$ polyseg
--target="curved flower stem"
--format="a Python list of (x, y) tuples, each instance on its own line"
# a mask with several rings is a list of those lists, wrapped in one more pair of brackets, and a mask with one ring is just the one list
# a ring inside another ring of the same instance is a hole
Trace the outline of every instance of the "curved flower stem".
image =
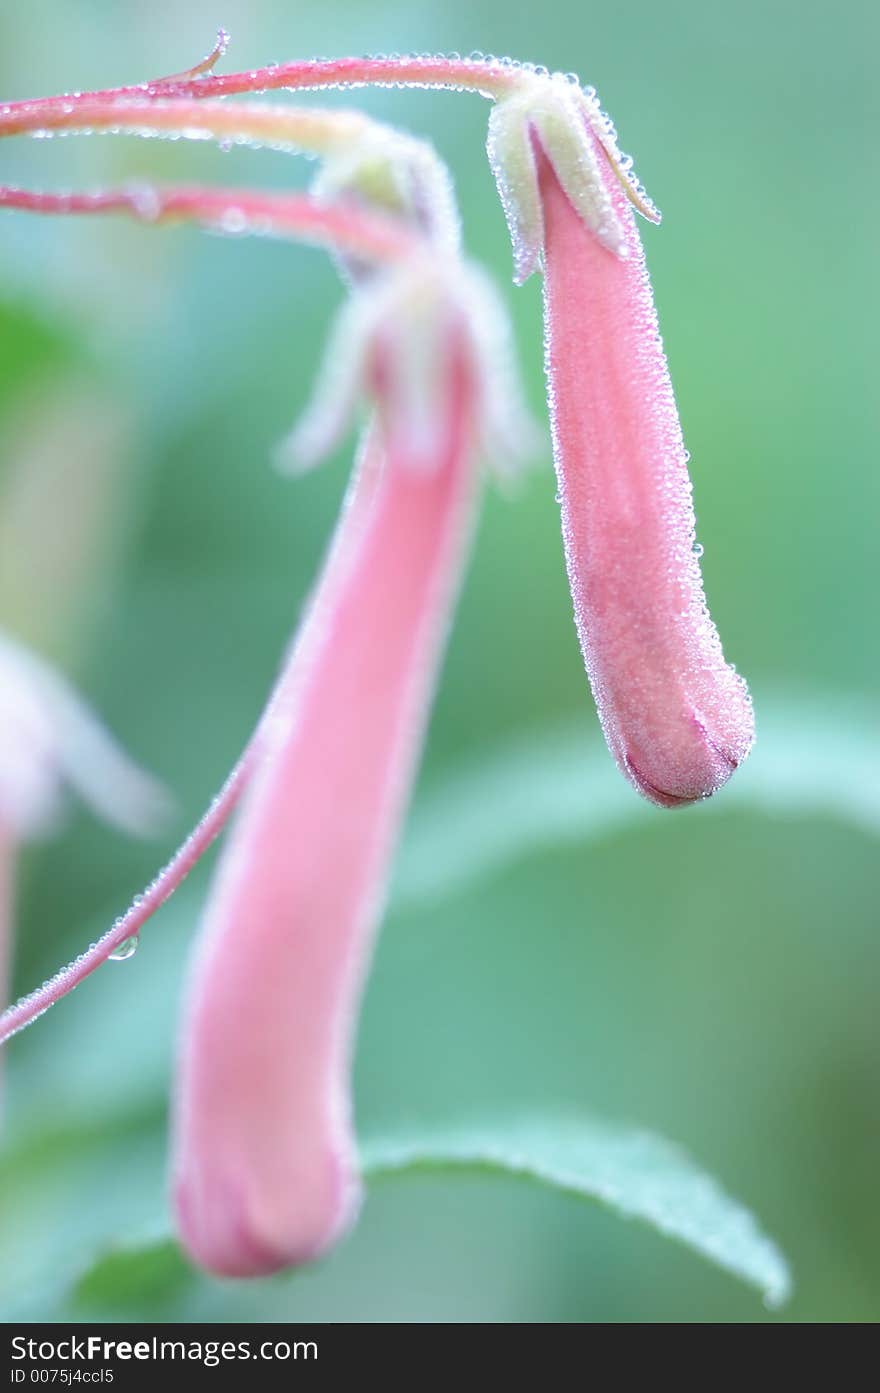
[(176, 220), (192, 220), (230, 234), (256, 233), (299, 240), (338, 252), (378, 262), (394, 262), (404, 258), (419, 246), (421, 241), (396, 220), (349, 206), (328, 206), (306, 195), (188, 186), (160, 188), (147, 184), (89, 194), (49, 194), (0, 186), (0, 207), (46, 214), (83, 214), (123, 212), (150, 224)]
[[(61, 969), (34, 991), (7, 1008), (0, 1017), (0, 1044), (34, 1021), (106, 961), (124, 940), (137, 936), (142, 927), (180, 885), (222, 829), (235, 805), (250, 774), (258, 749), (259, 727), (235, 768), (199, 823), (177, 852), (142, 894), (137, 896), (126, 913), (116, 919), (111, 927), (84, 952)], [(0, 897), (8, 894), (3, 864), (4, 844), (0, 841)], [(0, 914), (9, 914), (5, 898), (1, 902)]]
[(407, 86), (472, 91), (493, 100), (517, 89), (528, 75), (528, 70), (500, 62), (439, 57), (370, 58), (366, 57), (291, 62), (230, 74), (207, 73), (193, 78), (169, 79), (83, 93), (79, 92), (0, 105), (0, 130), (8, 134), (39, 128), (52, 122), (58, 114), (70, 114), (93, 103), (117, 100), (187, 96), (198, 99), (250, 92), (369, 86)]
[(193, 96), (161, 96), (151, 100), (141, 95), (139, 100), (110, 100), (98, 96), (39, 110), (32, 108), (9, 115), (0, 110), (0, 136), (64, 131), (90, 133), (100, 130), (156, 137), (182, 135), (191, 139), (210, 138), (322, 156), (350, 149), (356, 142), (372, 135), (395, 136), (397, 132), (360, 112), (341, 109), (302, 109), (283, 104), (255, 103), (230, 104), (217, 100), (198, 100)]
[[(272, 728), (279, 710), (285, 710), (292, 697), (292, 675), (299, 681), (299, 673), (284, 672), (277, 682), (255, 730), (233, 770), (191, 834), (147, 888), (98, 940), (34, 991), (8, 1008), (0, 1017), (0, 1044), (27, 1026), (103, 964), (125, 940), (134, 937), (180, 885), (225, 826), (261, 756), (264, 740)], [(365, 449), (363, 462), (356, 470), (341, 514), (341, 518), (313, 604), (318, 604), (322, 589), (338, 569), (341, 548), (350, 546), (376, 489), (377, 473)], [(9, 840), (0, 824), (0, 955), (3, 948), (10, 875), (7, 864), (12, 858)], [(0, 987), (3, 982), (2, 964), (4, 959), (0, 956)]]

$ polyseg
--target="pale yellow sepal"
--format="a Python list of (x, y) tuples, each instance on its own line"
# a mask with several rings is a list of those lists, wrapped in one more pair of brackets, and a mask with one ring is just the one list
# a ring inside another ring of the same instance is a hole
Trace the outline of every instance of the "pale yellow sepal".
[(373, 122), (348, 149), (337, 149), (327, 155), (313, 184), (312, 191), (317, 197), (329, 201), (353, 195), (372, 207), (398, 215), (419, 229), (428, 239), (446, 252), (458, 251), (461, 241), (461, 229), (452, 182), (447, 168), (429, 143), (399, 133)]
[(442, 420), (446, 361), (452, 332), (463, 336), (477, 388), (474, 446), (503, 474), (534, 447), (535, 431), (523, 402), (506, 314), (493, 286), (480, 271), (456, 258), (426, 254), (400, 267), (385, 271), (356, 286), (337, 318), (310, 405), (279, 451), (279, 465), (288, 472), (300, 472), (313, 466), (333, 450), (351, 424), (360, 399), (370, 399), (413, 468), (436, 457), (436, 434), (447, 424)]
[(536, 145), (552, 163), (557, 178), (586, 225), (611, 252), (626, 256), (626, 231), (615, 208), (607, 178), (609, 164), (636, 210), (656, 222), (660, 217), (631, 172), (631, 163), (618, 149), (613, 126), (603, 114), (594, 95), (560, 74), (527, 74), (515, 90), (497, 101), (490, 116), (487, 149), (512, 238), (516, 281), (520, 284), (538, 268), (543, 250), (544, 232), (536, 153)]

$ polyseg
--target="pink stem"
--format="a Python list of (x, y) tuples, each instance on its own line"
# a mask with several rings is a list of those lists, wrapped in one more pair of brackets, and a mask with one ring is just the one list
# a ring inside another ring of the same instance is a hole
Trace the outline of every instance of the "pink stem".
[(333, 60), (297, 61), (230, 74), (209, 73), (193, 78), (169, 79), (83, 93), (79, 92), (0, 105), (0, 134), (11, 134), (34, 128), (34, 119), (57, 110), (70, 111), (79, 103), (149, 97), (183, 96), (206, 97), (282, 89), (295, 90), (326, 88), (400, 85), (474, 91), (491, 99), (514, 89), (522, 79), (522, 72), (513, 65), (492, 62), (438, 57), (370, 58), (364, 57)]
[(229, 233), (261, 232), (270, 235), (300, 239), (332, 250), (381, 262), (395, 261), (408, 255), (419, 242), (398, 220), (349, 206), (323, 204), (306, 195), (191, 186), (163, 188), (148, 186), (86, 194), (50, 194), (0, 186), (0, 207), (44, 214), (84, 214), (124, 212), (150, 225), (173, 219), (191, 219)]
[(17, 118), (12, 124), (0, 116), (0, 137), (25, 133), (47, 135), (57, 132), (88, 134), (102, 131), (153, 136), (170, 135), (233, 141), (241, 139), (251, 145), (264, 145), (322, 156), (335, 150), (349, 151), (353, 142), (365, 135), (387, 134), (387, 129), (363, 114), (344, 109), (303, 108), (276, 102), (229, 103), (222, 100), (164, 95), (136, 100), (86, 99)]
[(34, 991), (11, 1006), (0, 1017), (0, 1044), (34, 1021), (105, 962), (123, 941), (134, 936), (179, 886), (222, 829), (240, 795), (251, 770), (256, 751), (253, 739), (219, 793), (200, 822), (172, 858), (147, 888), (98, 940)]
[(177, 1212), (184, 1241), (193, 1258), (214, 1273), (243, 1276), (270, 1272), (322, 1252), (351, 1217), (357, 1196), (349, 1075), (357, 1008), (400, 821), (410, 790), (459, 574), (474, 494), (471, 385), (460, 365), (450, 389), (449, 412), (431, 463), (390, 456), (367, 520), (328, 568), (291, 658), (290, 705), (280, 709), (271, 747), (250, 787), (217, 873), (195, 962), (184, 1029), (175, 1116), (174, 1170)]
[[(288, 668), (281, 675), (252, 736), (223, 786), (196, 827), (142, 895), (137, 896), (127, 911), (86, 951), (56, 973), (39, 988), (8, 1008), (0, 1017), (0, 1044), (31, 1023), (109, 959), (122, 942), (137, 935), (146, 923), (182, 883), (224, 827), (261, 756), (263, 741), (278, 712), (291, 700), (290, 683), (298, 676)], [(343, 517), (347, 519), (345, 541), (365, 514), (376, 485), (375, 469), (365, 465), (357, 470), (343, 509)], [(3, 905), (3, 852), (6, 844), (0, 837), (0, 910)], [(329, 554), (334, 557), (342, 542), (342, 524)]]

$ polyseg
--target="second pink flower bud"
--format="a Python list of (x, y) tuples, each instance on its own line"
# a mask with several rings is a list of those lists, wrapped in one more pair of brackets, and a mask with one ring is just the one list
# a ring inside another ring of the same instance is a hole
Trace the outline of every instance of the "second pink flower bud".
[(721, 787), (748, 753), (754, 738), (753, 710), (746, 685), (726, 660), (704, 598), (686, 453), (632, 205), (653, 219), (657, 216), (617, 149), (613, 131), (592, 96), (557, 76), (530, 80), (513, 97), (500, 100), (493, 112), (489, 147), (514, 239), (519, 277), (529, 274), (543, 257), (549, 394), (566, 561), (580, 642), (606, 740), (623, 773), (643, 795), (662, 807), (675, 807), (708, 797)]

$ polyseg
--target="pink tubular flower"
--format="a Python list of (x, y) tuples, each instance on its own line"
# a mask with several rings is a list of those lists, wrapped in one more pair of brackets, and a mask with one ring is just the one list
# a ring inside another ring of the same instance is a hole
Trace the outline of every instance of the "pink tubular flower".
[[(370, 327), (356, 355), (379, 409), (331, 553), (281, 682), (283, 691), (215, 880), (194, 965), (184, 1024), (175, 1108), (174, 1183), (179, 1230), (192, 1257), (213, 1272), (240, 1276), (260, 1274), (316, 1256), (333, 1241), (355, 1212), (359, 1188), (350, 1119), (349, 1070), (358, 1001), (401, 817), (408, 797), (459, 577), (476, 493), (476, 445), (487, 420), (484, 378), (460, 286), (445, 306), (422, 272), (376, 297), (394, 315), (364, 317)], [(314, 438), (312, 428), (294, 438), (297, 444)]]
[(135, 933), (186, 874), (240, 798), (241, 809), (218, 867), (184, 1008), (173, 1118), (173, 1192), (182, 1242), (197, 1263), (220, 1275), (257, 1275), (301, 1261), (326, 1249), (354, 1213), (360, 1183), (349, 1119), (349, 1065), (361, 986), (379, 916), (398, 827), (409, 793), (470, 530), (480, 453), (510, 462), (531, 438), (512, 368), (505, 319), (488, 284), (451, 249), (448, 236), (421, 246), (404, 224), (364, 213), (351, 198), (329, 207), (301, 197), (190, 190), (52, 196), (0, 190), (0, 201), (46, 213), (124, 211), (151, 220), (189, 215), (223, 227), (226, 209), (245, 214), (256, 227), (333, 243), (359, 265), (356, 287), (342, 314), (312, 406), (286, 445), (284, 456), (298, 468), (312, 464), (336, 442), (363, 394), (373, 399), (376, 419), (305, 623), (249, 747), (207, 816), (143, 897), (89, 952), (3, 1016), (0, 1032), (19, 1030), (108, 956), (124, 935)]
[(539, 80), (519, 94), (499, 101), (492, 113), (489, 148), (514, 240), (518, 277), (523, 280), (543, 258), (549, 392), (565, 551), (579, 638), (606, 739), (621, 769), (639, 791), (661, 807), (679, 806), (709, 796), (719, 789), (749, 752), (754, 734), (752, 705), (744, 682), (726, 662), (703, 595), (687, 459), (632, 204), (654, 220), (657, 216), (617, 150), (613, 130), (599, 112), (594, 96), (557, 77)]
[[(355, 278), (313, 404), (284, 449), (287, 461), (306, 468), (334, 446), (363, 394), (373, 399), (375, 421), (306, 620), (254, 737), (214, 807), (143, 897), (92, 950), (2, 1017), (0, 1032), (18, 1030), (106, 958), (124, 931), (135, 932), (185, 875), (240, 798), (242, 802), (211, 891), (184, 1008), (173, 1116), (173, 1192), (182, 1242), (196, 1262), (220, 1275), (257, 1275), (301, 1261), (326, 1249), (354, 1213), (360, 1184), (349, 1118), (349, 1066), (361, 986), (379, 916), (398, 826), (407, 802), (462, 564), (477, 492), (476, 463), (481, 452), (508, 464), (531, 440), (513, 373), (505, 319), (488, 284), (459, 257), (457, 225), (442, 167), (411, 142), (391, 141), (382, 164), (382, 132), (334, 113), (299, 114), (262, 108), (240, 112), (241, 129), (267, 129), (296, 144), (333, 140), (333, 157), (313, 197), (226, 190), (136, 188), (89, 195), (52, 195), (0, 188), (0, 204), (41, 213), (128, 213), (150, 222), (189, 217), (221, 228), (298, 236), (329, 245), (344, 258)], [(155, 112), (169, 122), (188, 120), (225, 139), (219, 111), (162, 101)], [(365, 136), (359, 147), (334, 148), (355, 127)], [(128, 108), (125, 117), (140, 130), (146, 113)], [(376, 201), (400, 214), (393, 219), (374, 211)], [(58, 115), (76, 129), (77, 111)]]
[(625, 259), (606, 249), (576, 214), (543, 150), (537, 151), (546, 235), (545, 270), (548, 369), (565, 551), (579, 637), (606, 739), (624, 774), (651, 800), (667, 808), (709, 796), (722, 786), (747, 754), (753, 741), (753, 714), (745, 683), (726, 662), (703, 595), (686, 456), (637, 230), (621, 188), (611, 192), (627, 237)]
[[(243, 190), (191, 188), (162, 189), (139, 187), (93, 194), (50, 194), (0, 187), (0, 206), (40, 213), (85, 215), (124, 212), (153, 225), (169, 219), (191, 219), (222, 230), (249, 231), (312, 242), (376, 268), (407, 261), (420, 245), (405, 223), (349, 205), (329, 206), (302, 194), (257, 194)], [(225, 825), (256, 765), (265, 733), (288, 692), (282, 677), (242, 755), (199, 824), (146, 889), (101, 937), (43, 984), (0, 1014), (0, 1044), (27, 1026), (139, 934), (143, 926), (176, 889)], [(484, 437), (493, 429), (502, 433), (509, 418), (513, 438), (522, 434), (509, 401), (503, 371), (486, 374), (480, 416)], [(330, 398), (325, 412), (312, 413), (308, 427), (290, 447), (301, 463), (307, 464), (341, 424), (338, 410), (342, 397), (324, 390)], [(356, 317), (363, 333), (371, 326), (370, 306), (379, 306), (393, 281), (378, 277), (376, 287), (358, 292)], [(357, 383), (357, 352), (349, 358), (345, 383), (348, 406), (353, 406), (350, 388)], [(473, 338), (474, 351), (487, 362), (496, 344), (481, 345)], [(492, 297), (484, 294), (491, 320), (503, 332)], [(452, 255), (451, 266), (462, 272), (461, 285), (470, 286), (472, 280)], [(416, 351), (409, 355), (411, 364), (419, 358)], [(417, 392), (410, 407), (419, 404)]]

